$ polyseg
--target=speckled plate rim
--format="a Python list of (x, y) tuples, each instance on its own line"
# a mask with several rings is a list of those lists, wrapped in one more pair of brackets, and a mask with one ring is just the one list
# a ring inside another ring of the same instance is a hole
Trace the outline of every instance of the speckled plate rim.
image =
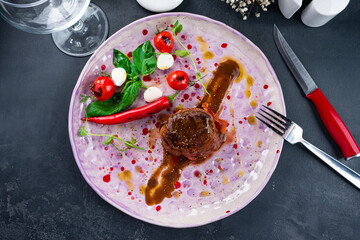
[(99, 188), (94, 184), (92, 182), (84, 170), (80, 162), (78, 153), (75, 146), (75, 136), (72, 123), (73, 115), (73, 110), (75, 98), (78, 92), (81, 81), (88, 67), (95, 58), (98, 52), (111, 41), (123, 32), (132, 27), (145, 21), (166, 16), (186, 16), (209, 22), (223, 27), (242, 38), (246, 42), (258, 52), (264, 60), (279, 90), (284, 115), (286, 115), (285, 103), (284, 100), (281, 86), (276, 74), (269, 61), (260, 49), (253, 43), (238, 31), (219, 21), (200, 15), (184, 12), (172, 12), (170, 13), (165, 13), (157, 14), (142, 18), (131, 23), (122, 28), (112, 35), (97, 49), (84, 66), (72, 93), (69, 110), (68, 124), (69, 136), (74, 157), (80, 171), (85, 180), (96, 193), (107, 202), (116, 208), (129, 215), (137, 219), (159, 226), (177, 228), (187, 228), (200, 226), (220, 220), (237, 212), (249, 204), (253, 199), (259, 195), (268, 182), (274, 171), (278, 163), (282, 150), (283, 144), (283, 140), (279, 140), (279, 147), (280, 153), (275, 156), (274, 162), (264, 181), (254, 194), (243, 204), (241, 205), (234, 211), (216, 218), (194, 224), (184, 225), (181, 226), (177, 225), (176, 226), (172, 225), (162, 224), (144, 219), (139, 215), (132, 213), (118, 205), (107, 196), (101, 192)]

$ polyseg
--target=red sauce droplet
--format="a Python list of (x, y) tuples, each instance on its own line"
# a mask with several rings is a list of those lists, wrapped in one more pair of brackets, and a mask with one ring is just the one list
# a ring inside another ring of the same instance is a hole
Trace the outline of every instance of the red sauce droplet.
[(230, 213), (229, 209), (228, 211), (227, 209), (226, 213)]
[(110, 171), (113, 171), (113, 167), (110, 167)]
[(133, 196), (132, 195), (131, 200), (134, 200), (136, 198)]
[(147, 128), (145, 128), (142, 130), (143, 134), (143, 135), (147, 135), (149, 133), (149, 129)]
[(195, 86), (195, 88), (200, 88), (200, 84), (198, 83), (196, 83)]
[(196, 76), (194, 75), (191, 77), (194, 79), (196, 79)]
[(236, 145), (235, 143), (233, 146), (234, 149), (237, 149), (238, 147), (237, 143)]
[(176, 181), (174, 185), (175, 189), (177, 189), (181, 187), (181, 183), (177, 181), (177, 183)]
[(239, 120), (239, 124), (242, 124), (244, 122), (240, 121)]
[(200, 174), (201, 173), (197, 170), (195, 170), (194, 174), (197, 178)]
[(108, 174), (104, 176), (103, 179), (104, 182), (109, 182), (111, 179), (110, 175)]
[(195, 59), (198, 61), (201, 59), (197, 58)]
[(280, 150), (277, 150), (276, 153), (280, 153)]
[(155, 128), (159, 128), (160, 126), (160, 122), (156, 122), (155, 126), (157, 127)]
[(192, 101), (192, 98), (190, 98), (189, 101)]
[(198, 61), (198, 64), (201, 64), (201, 61)]
[(122, 166), (120, 170), (123, 171), (126, 169)]
[(225, 48), (229, 45), (227, 43), (223, 43), (221, 46), (223, 48)]
[(137, 163), (136, 162), (136, 160), (134, 159), (130, 162), (133, 164)]
[(156, 206), (156, 211), (160, 212), (159, 211), (161, 210), (161, 206)]
[(148, 150), (148, 153), (151, 154), (153, 152), (150, 150)]
[(189, 95), (188, 94), (184, 94), (183, 96), (186, 101), (189, 97)]
[(128, 192), (128, 195), (132, 195), (132, 193), (130, 192)]
[(266, 83), (263, 87), (264, 89), (268, 89), (268, 85)]
[(106, 68), (105, 64), (104, 66), (103, 64), (101, 67), (102, 70), (105, 70)]
[(183, 67), (187, 68), (190, 66), (186, 65)]
[(195, 95), (195, 93), (191, 93), (191, 96), (194, 97)]
[(192, 45), (188, 44), (187, 46), (188, 50), (192, 49)]
[(184, 99), (181, 99), (181, 102), (184, 102)]
[(269, 106), (273, 103), (271, 102), (269, 102), (268, 101), (267, 106)]
[(207, 185), (207, 180), (204, 180), (203, 184), (204, 182), (204, 185)]
[(229, 101), (231, 97), (230, 96), (229, 94), (227, 97), (227, 98)]
[(175, 61), (177, 57), (176, 55), (172, 55), (174, 60)]
[(147, 35), (148, 34), (148, 30), (146, 29), (145, 29), (142, 31), (143, 35)]
[(184, 39), (185, 39), (185, 35), (182, 35), (181, 38)]
[(151, 79), (150, 75), (145, 76), (143, 77), (143, 81), (146, 82), (151, 81)]
[(199, 99), (202, 97), (198, 96), (195, 98)]
[(217, 67), (218, 65), (218, 63), (215, 63), (214, 66)]
[(130, 59), (132, 56), (132, 52), (128, 52), (127, 55)]
[(104, 149), (106, 152), (108, 149), (107, 145)]

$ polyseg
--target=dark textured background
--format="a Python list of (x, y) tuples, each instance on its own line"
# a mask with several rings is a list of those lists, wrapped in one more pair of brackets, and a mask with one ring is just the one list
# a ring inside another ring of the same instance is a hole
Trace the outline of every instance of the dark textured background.
[[(360, 239), (360, 192), (299, 146), (285, 144), (278, 166), (266, 187), (257, 198), (241, 211), (223, 220), (197, 228), (181, 229), (164, 228), (139, 221), (119, 211), (100, 198), (83, 179), (74, 160), (68, 136), (68, 108), (71, 94), (80, 73), (88, 58), (76, 58), (65, 55), (57, 49), (49, 35), (34, 35), (17, 30), (0, 19), (0, 235), (1, 239), (208, 239)], [(272, 37), (272, 25), (276, 23), (311, 74), (347, 125), (356, 140), (360, 144), (360, 96), (360, 1), (351, 1), (347, 9), (326, 25), (319, 28), (309, 28), (302, 24), (298, 13), (289, 21), (282, 16), (276, 3), (259, 18), (252, 17), (245, 21), (227, 5), (219, 0), (186, 0), (175, 10), (201, 14), (223, 22), (243, 33), (263, 51), (272, 64), (282, 85), (288, 115), (303, 127), (307, 139), (330, 154), (344, 161), (338, 148), (325, 130), (312, 104), (306, 99), (278, 53)], [(141, 8), (134, 0), (96, 0), (97, 4), (105, 11), (109, 20), (111, 34), (135, 20), (153, 14)], [(360, 172), (360, 157), (345, 163)]]

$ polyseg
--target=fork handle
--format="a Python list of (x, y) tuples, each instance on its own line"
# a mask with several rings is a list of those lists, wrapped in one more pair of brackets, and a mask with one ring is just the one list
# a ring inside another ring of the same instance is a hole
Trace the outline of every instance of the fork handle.
[(321, 150), (305, 140), (302, 140), (301, 143), (308, 149), (334, 170), (354, 185), (359, 189), (360, 189), (360, 175), (356, 172), (350, 168), (340, 162)]
[(305, 96), (313, 102), (320, 116), (322, 121), (330, 134), (340, 148), (346, 160), (350, 160), (352, 158), (360, 156), (360, 149), (350, 132), (342, 120), (333, 107), (319, 88)]

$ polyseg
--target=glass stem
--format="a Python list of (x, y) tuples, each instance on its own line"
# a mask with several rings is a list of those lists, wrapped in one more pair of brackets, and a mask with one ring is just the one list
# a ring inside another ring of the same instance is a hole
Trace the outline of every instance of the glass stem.
[(79, 20), (79, 21), (75, 23), (72, 27), (72, 29), (74, 32), (78, 32), (82, 30), (83, 30), (84, 26), (84, 22), (81, 20)]

